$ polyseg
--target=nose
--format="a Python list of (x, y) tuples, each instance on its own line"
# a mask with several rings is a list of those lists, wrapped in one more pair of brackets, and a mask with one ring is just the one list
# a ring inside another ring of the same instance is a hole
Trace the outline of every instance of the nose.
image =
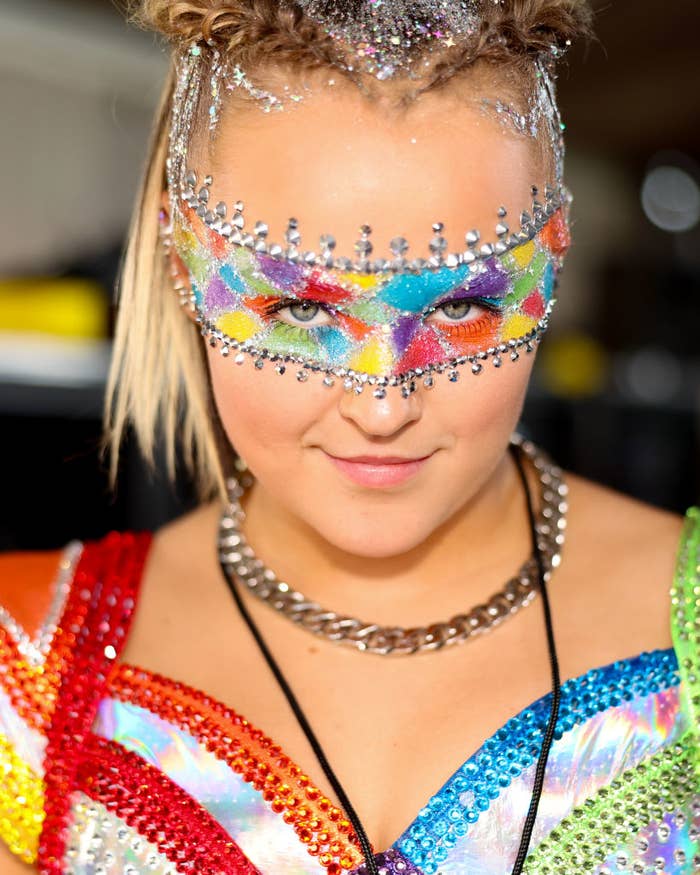
[(366, 434), (381, 437), (388, 437), (396, 433), (409, 423), (420, 419), (423, 404), (421, 391), (415, 391), (403, 398), (400, 386), (391, 386), (387, 388), (385, 397), (379, 399), (373, 395), (371, 386), (366, 386), (361, 394), (357, 394), (353, 391), (344, 391), (338, 403), (341, 416), (351, 421)]

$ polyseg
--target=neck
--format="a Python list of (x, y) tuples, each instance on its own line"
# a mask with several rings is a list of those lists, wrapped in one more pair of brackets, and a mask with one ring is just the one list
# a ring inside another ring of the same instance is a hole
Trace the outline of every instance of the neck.
[[(515, 574), (530, 552), (531, 538), (522, 486), (511, 454), (506, 451), (479, 491), (469, 498), (459, 510), (414, 548), (399, 555), (377, 558), (368, 558), (348, 553), (321, 537), (319, 533), (284, 508), (256, 481), (241, 500), (246, 516), (243, 526), (246, 537), (257, 555), (283, 580), (309, 598), (332, 610), (384, 624), (421, 625), (462, 612), (485, 600)], [(531, 491), (537, 505), (538, 479), (529, 463), (526, 468)]]

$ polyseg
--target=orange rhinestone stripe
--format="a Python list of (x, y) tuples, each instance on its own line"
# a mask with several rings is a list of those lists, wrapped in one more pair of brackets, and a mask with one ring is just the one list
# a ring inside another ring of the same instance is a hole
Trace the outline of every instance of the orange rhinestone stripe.
[(336, 875), (359, 866), (364, 860), (355, 831), (345, 813), (324, 796), (303, 772), (284, 752), (280, 746), (236, 712), (196, 689), (136, 666), (124, 663), (117, 666), (108, 680), (107, 691), (114, 697), (143, 707), (191, 734), (262, 794), (272, 807), (294, 830), (307, 849), (331, 875)]
[(48, 723), (55, 704), (60, 675), (56, 673), (46, 665), (32, 666), (21, 656), (14, 641), (5, 628), (0, 627), (0, 663), (3, 667), (3, 671), (0, 675), (0, 681), (16, 711), (30, 727), (44, 731)]

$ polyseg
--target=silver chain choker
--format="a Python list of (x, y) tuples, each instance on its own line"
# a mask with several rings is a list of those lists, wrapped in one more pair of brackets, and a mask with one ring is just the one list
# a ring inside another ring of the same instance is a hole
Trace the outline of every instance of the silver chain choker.
[[(433, 650), (464, 642), (492, 628), (531, 602), (538, 590), (538, 570), (535, 556), (530, 556), (511, 579), (484, 604), (477, 605), (468, 612), (456, 615), (445, 622), (436, 622), (426, 626), (410, 628), (383, 626), (340, 614), (322, 607), (282, 581), (258, 558), (244, 536), (240, 525), (246, 517), (239, 500), (253, 480), (248, 473), (239, 478), (228, 478), (229, 504), (221, 517), (218, 544), (220, 560), (227, 574), (234, 575), (256, 596), (286, 617), (310, 632), (331, 641), (351, 646), (361, 651), (384, 655), (401, 655)], [(541, 449), (516, 433), (510, 442), (519, 446), (539, 473), (540, 499), (536, 530), (547, 582), (559, 563), (565, 533), (568, 490), (561, 471)]]

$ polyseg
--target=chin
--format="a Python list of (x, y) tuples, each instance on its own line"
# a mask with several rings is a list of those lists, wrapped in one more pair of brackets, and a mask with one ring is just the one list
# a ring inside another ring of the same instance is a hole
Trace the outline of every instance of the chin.
[(308, 523), (316, 530), (317, 534), (336, 549), (351, 555), (368, 559), (386, 559), (403, 555), (421, 544), (440, 523), (440, 520), (431, 521), (430, 515), (416, 507), (412, 513), (404, 513), (393, 515), (389, 512), (381, 513), (381, 519), (370, 517), (364, 520), (360, 519), (356, 510), (354, 517), (331, 519), (327, 516), (321, 519), (309, 519)]

